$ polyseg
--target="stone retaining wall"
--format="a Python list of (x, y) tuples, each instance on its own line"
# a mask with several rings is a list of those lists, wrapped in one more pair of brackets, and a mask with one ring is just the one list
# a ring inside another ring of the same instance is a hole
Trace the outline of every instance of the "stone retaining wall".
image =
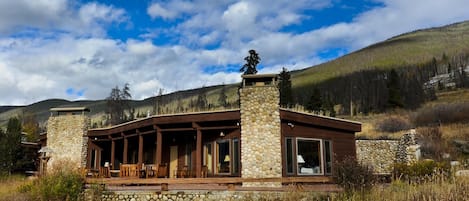
[(416, 143), (415, 138), (415, 130), (411, 130), (408, 134), (403, 135), (399, 140), (356, 140), (356, 151), (357, 159), (360, 163), (372, 166), (376, 174), (391, 174), (393, 167), (394, 163), (410, 163), (420, 160), (420, 146)]

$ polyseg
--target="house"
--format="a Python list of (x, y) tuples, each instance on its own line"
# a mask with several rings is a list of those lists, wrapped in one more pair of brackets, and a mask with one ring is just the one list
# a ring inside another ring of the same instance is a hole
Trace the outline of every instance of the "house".
[[(355, 157), (355, 132), (361, 131), (361, 124), (357, 122), (306, 113), (280, 108), (279, 103), (279, 92), (277, 88), (277, 74), (263, 74), (261, 75), (243, 75), (243, 81), (240, 90), (240, 109), (217, 111), (152, 116), (107, 128), (88, 129), (89, 123), (85, 108), (55, 110), (57, 116), (51, 116), (48, 123), (47, 145), (50, 150), (48, 167), (61, 158), (76, 162), (77, 166), (84, 167), (91, 170), (106, 166), (113, 170), (119, 170), (122, 164), (138, 164), (140, 168), (145, 164), (163, 165), (167, 168), (157, 174), (163, 177), (174, 178), (183, 176), (201, 178), (205, 177), (258, 178), (321, 177), (331, 178), (333, 161), (349, 156)], [(283, 184), (275, 180), (263, 182), (245, 181), (242, 186), (280, 186)]]

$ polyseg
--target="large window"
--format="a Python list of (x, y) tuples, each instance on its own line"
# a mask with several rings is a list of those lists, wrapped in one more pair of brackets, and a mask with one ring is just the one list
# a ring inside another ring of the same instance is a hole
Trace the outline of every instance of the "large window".
[(230, 153), (230, 145), (229, 140), (223, 140), (221, 141), (217, 141), (217, 159), (218, 157), (217, 164), (217, 172), (222, 174), (226, 173), (226, 174), (230, 173), (230, 164), (231, 160)]
[(304, 174), (323, 174), (322, 167), (322, 161), (323, 161), (322, 157), (321, 140), (302, 138), (297, 138), (297, 164), (298, 170), (297, 172), (299, 175)]
[(332, 142), (328, 140), (309, 138), (300, 138), (287, 137), (285, 140), (285, 157), (286, 175), (318, 175), (331, 174), (332, 170)]
[(207, 172), (208, 174), (212, 174), (213, 172), (213, 168), (212, 170), (213, 165), (212, 160), (213, 160), (212, 147), (212, 143), (208, 143), (204, 145), (204, 156), (203, 165), (207, 167)]

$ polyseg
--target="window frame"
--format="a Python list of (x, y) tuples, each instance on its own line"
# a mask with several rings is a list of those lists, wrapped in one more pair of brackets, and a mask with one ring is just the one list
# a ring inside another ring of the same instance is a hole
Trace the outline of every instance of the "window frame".
[(296, 144), (295, 150), (296, 148), (294, 156), (298, 156), (298, 142), (299, 140), (308, 141), (319, 141), (319, 152), (321, 153), (318, 153), (320, 158), (320, 162), (321, 164), (319, 165), (320, 169), (320, 173), (300, 173), (298, 166), (298, 162), (294, 163), (296, 167), (296, 174), (300, 176), (308, 176), (325, 175), (324, 172), (324, 162), (323, 143), (323, 139), (315, 138), (296, 137), (295, 140), (295, 146)]

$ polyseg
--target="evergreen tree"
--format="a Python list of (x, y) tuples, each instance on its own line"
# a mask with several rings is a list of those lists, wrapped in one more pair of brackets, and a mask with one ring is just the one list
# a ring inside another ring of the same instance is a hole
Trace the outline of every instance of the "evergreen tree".
[(11, 174), (14, 169), (20, 167), (20, 162), (23, 156), (23, 153), (21, 147), (21, 122), (18, 118), (14, 117), (9, 119), (6, 132), (0, 129), (0, 170)]
[(320, 91), (317, 87), (314, 87), (313, 92), (310, 98), (308, 103), (307, 104), (306, 109), (313, 112), (318, 113), (321, 111), (322, 107), (322, 99)]
[(395, 70), (393, 69), (392, 69), (389, 75), (389, 79), (387, 84), (388, 90), (388, 106), (392, 108), (402, 107), (404, 106), (402, 100), (401, 96), (401, 92), (399, 80), (399, 76)]
[(206, 108), (208, 104), (207, 103), (206, 92), (205, 87), (202, 87), (202, 88), (199, 93), (197, 99), (196, 103), (196, 107), (200, 110), (202, 110), (206, 109)]
[(336, 116), (336, 111), (335, 113), (334, 105), (329, 95), (327, 95), (325, 99), (324, 97), (324, 104), (322, 105), (323, 115), (327, 115), (328, 112), (329, 114), (329, 116), (334, 117)]
[(226, 88), (224, 84), (223, 84), (221, 89), (220, 92), (218, 99), (218, 102), (219, 106), (224, 107), (224, 108), (227, 107), (228, 103), (227, 105), (227, 101)]
[(162, 112), (163, 98), (163, 94), (164, 90), (163, 88), (159, 88), (157, 96), (155, 98), (155, 103), (153, 107), (153, 114), (161, 114)]
[(240, 70), (240, 72), (244, 72), (245, 76), (247, 74), (256, 74), (257, 72), (256, 66), (258, 65), (261, 59), (255, 50), (249, 50), (249, 54), (251, 54), (243, 59), (246, 61), (246, 62)]
[[(135, 111), (131, 109), (130, 103), (131, 97), (129, 85), (130, 84), (126, 83), (121, 91), (118, 86), (117, 86), (111, 90), (110, 96), (106, 98), (107, 106), (107, 112), (109, 115), (109, 122), (111, 125), (115, 125), (121, 123), (122, 123), (128, 120), (132, 120), (133, 114)], [(125, 110), (129, 111), (130, 116), (128, 119), (125, 115)]]
[(280, 105), (284, 107), (288, 107), (292, 105), (293, 100), (292, 95), (291, 81), (291, 77), (289, 71), (285, 68), (284, 67), (279, 75), (279, 81), (278, 85), (280, 93)]

